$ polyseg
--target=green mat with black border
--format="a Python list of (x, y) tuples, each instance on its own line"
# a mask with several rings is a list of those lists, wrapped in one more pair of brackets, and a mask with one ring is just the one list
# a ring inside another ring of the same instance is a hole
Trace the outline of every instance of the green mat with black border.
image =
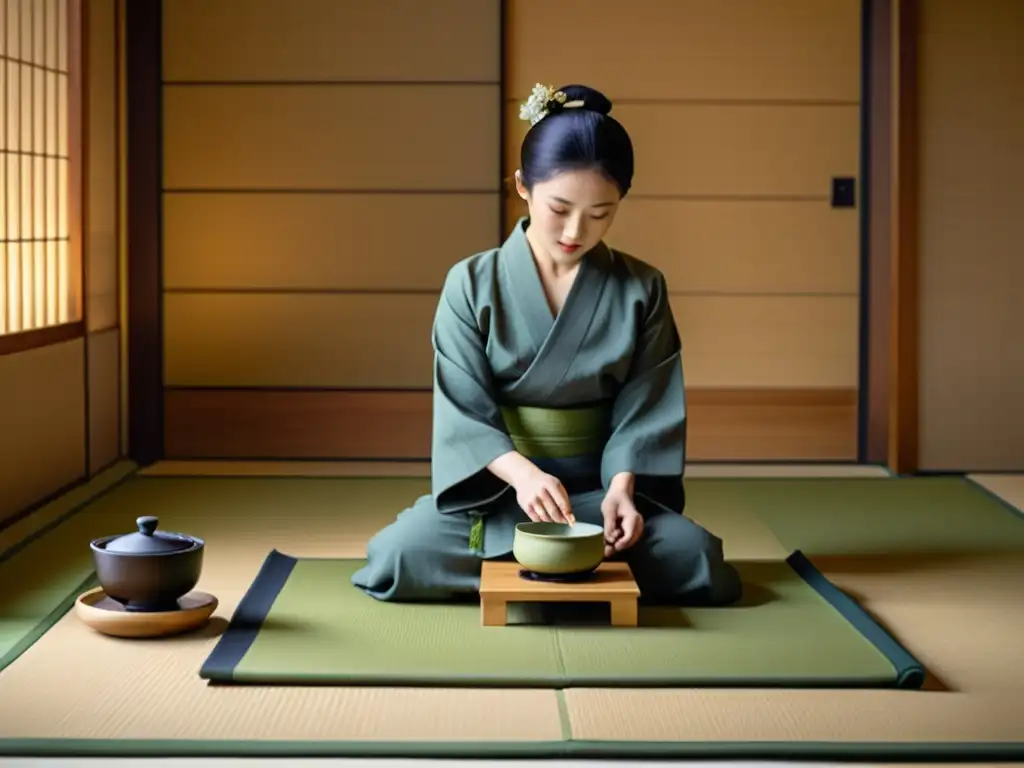
[(926, 671), (896, 640), (828, 580), (798, 551), (784, 562), (738, 562), (748, 593), (740, 605), (724, 608), (641, 607), (639, 628), (613, 628), (607, 625), (607, 606), (511, 604), (508, 627), (482, 627), (478, 603), (412, 604), (378, 602), (351, 586), (348, 578), (362, 564), (360, 560), (294, 558), (272, 550), (199, 675), (220, 684), (280, 684), (543, 687), (620, 686), (886, 687), (921, 688)]

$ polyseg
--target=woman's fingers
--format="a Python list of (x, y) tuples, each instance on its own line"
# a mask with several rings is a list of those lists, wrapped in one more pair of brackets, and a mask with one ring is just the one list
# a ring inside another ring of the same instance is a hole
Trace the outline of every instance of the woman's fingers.
[(530, 500), (522, 506), (528, 517), (535, 522), (544, 522), (567, 523), (571, 524), (575, 522), (569, 497), (561, 483), (555, 477), (552, 482), (534, 491)]
[(569, 496), (560, 482), (556, 481), (555, 486), (549, 492), (561, 515), (564, 521), (571, 524), (575, 521)]
[(535, 505), (531, 502), (523, 505), (523, 510), (531, 521), (536, 522), (544, 522), (539, 515)]
[(535, 522), (551, 522), (550, 516), (542, 502), (538, 499), (531, 502), (530, 506), (535, 516)]
[(634, 523), (627, 519), (623, 523), (623, 529), (620, 535), (614, 544), (616, 551), (623, 551), (632, 546), (636, 539), (637, 535), (637, 531)]
[(539, 501), (542, 505), (550, 521), (560, 523), (565, 521), (564, 516), (557, 502), (547, 490), (542, 490), (539, 495)]

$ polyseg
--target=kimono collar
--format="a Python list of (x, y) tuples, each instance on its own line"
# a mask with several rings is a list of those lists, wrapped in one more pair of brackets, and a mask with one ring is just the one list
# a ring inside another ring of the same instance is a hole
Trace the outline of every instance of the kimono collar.
[(602, 241), (582, 257), (579, 269), (562, 309), (556, 318), (552, 313), (547, 301), (542, 281), (526, 236), (528, 217), (522, 217), (517, 223), (501, 248), (501, 257), (509, 284), (509, 291), (537, 348), (541, 348), (554, 329), (575, 326), (582, 321), (588, 321), (609, 274), (611, 257), (610, 250)]

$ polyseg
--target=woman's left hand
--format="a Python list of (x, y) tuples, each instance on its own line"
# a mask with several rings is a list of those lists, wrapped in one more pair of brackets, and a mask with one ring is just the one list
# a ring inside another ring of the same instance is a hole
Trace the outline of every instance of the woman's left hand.
[(624, 551), (638, 542), (644, 530), (644, 523), (628, 491), (612, 487), (606, 495), (601, 506), (605, 535), (605, 557), (609, 557), (618, 552)]

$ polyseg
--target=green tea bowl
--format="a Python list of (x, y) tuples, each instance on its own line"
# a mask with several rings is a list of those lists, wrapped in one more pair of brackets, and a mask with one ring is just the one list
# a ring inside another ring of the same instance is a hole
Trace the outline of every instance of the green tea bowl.
[(517, 524), (513, 541), (513, 555), (517, 562), (531, 572), (546, 575), (570, 575), (587, 573), (598, 567), (604, 559), (605, 540), (603, 528), (597, 525), (578, 522), (571, 526), (563, 523), (529, 522)]

